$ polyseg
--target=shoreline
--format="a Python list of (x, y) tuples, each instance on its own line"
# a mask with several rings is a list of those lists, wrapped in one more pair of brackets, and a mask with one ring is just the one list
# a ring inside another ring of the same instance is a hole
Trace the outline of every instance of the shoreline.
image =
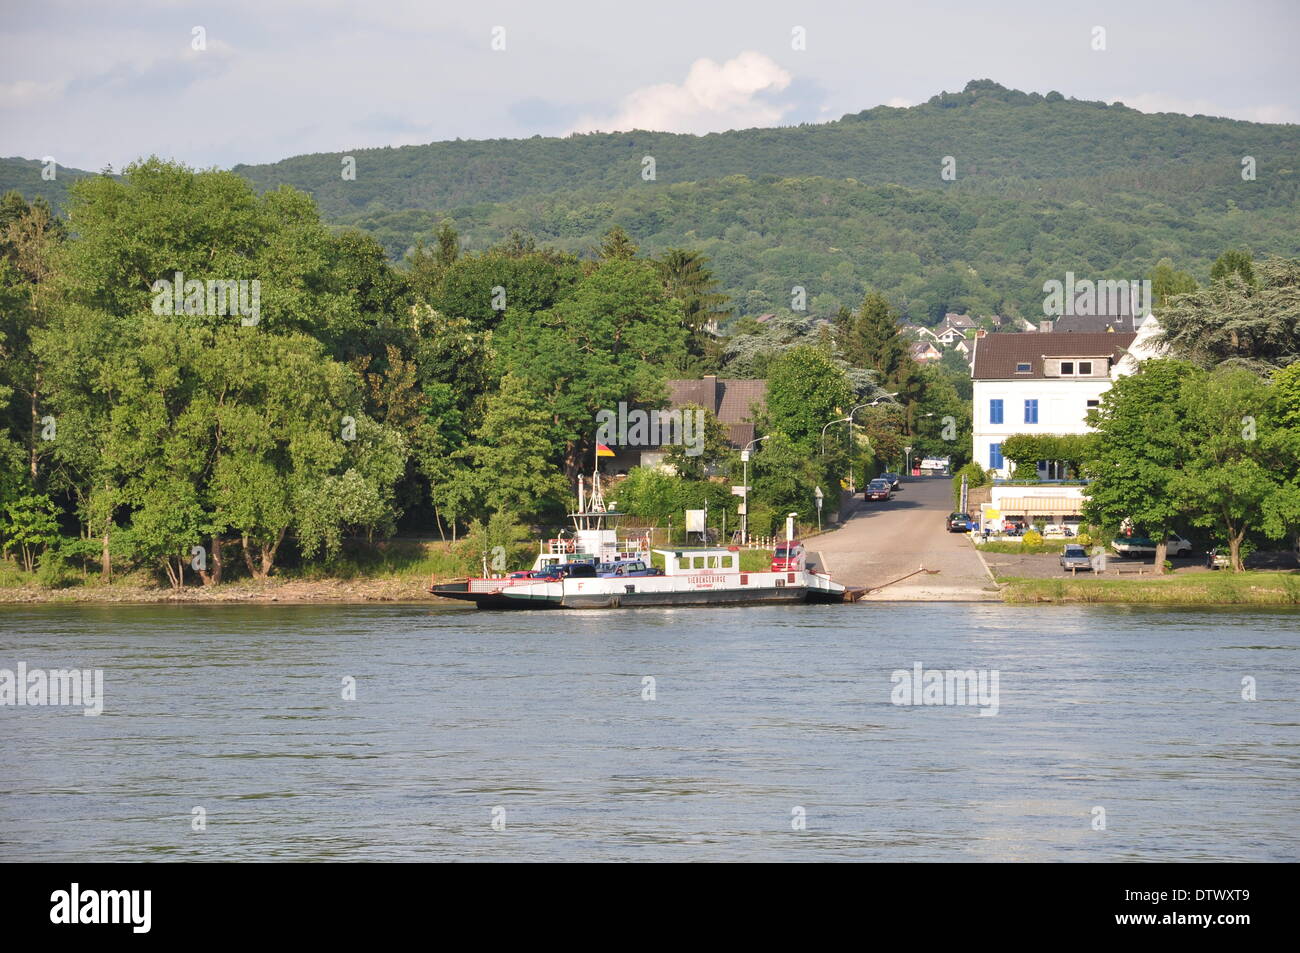
[[(864, 598), (859, 603), (997, 603), (1022, 606), (1076, 604), (1175, 606), (1179, 605), (1300, 607), (1300, 572), (1256, 570), (1237, 574), (1207, 574), (1119, 579), (1000, 577), (995, 585), (978, 591), (927, 585), (911, 592), (901, 589)], [(243, 580), (214, 588), (188, 587), (178, 590), (137, 585), (72, 587), (55, 589), (33, 586), (0, 589), (0, 606), (68, 604), (95, 605), (223, 605), (246, 604), (273, 605), (346, 605), (401, 604), (453, 605), (456, 601), (441, 599), (428, 593), (429, 579), (375, 577), (272, 580), (260, 582)]]
[(385, 577), (339, 578), (270, 580), (258, 582), (243, 580), (214, 587), (188, 586), (181, 589), (132, 585), (86, 586), (55, 589), (33, 586), (0, 589), (0, 605), (71, 604), (99, 605), (128, 604), (174, 604), (197, 605), (235, 604), (294, 604), (301, 605), (422, 603), (453, 604), (451, 600), (440, 599), (427, 592), (429, 580)]

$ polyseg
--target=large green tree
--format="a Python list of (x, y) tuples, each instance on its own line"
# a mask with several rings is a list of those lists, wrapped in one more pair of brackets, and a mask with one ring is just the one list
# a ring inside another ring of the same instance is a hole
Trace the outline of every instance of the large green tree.
[(1090, 479), (1085, 514), (1091, 522), (1113, 530), (1129, 519), (1156, 542), (1156, 570), (1163, 573), (1168, 534), (1186, 515), (1178, 490), (1178, 479), (1188, 463), (1187, 404), (1183, 397), (1184, 387), (1198, 378), (1199, 372), (1187, 362), (1165, 359), (1144, 361), (1137, 373), (1119, 378), (1103, 396), (1099, 407), (1089, 413), (1089, 422), (1097, 431), (1085, 470)]
[(551, 416), (553, 442), (570, 483), (591, 459), (599, 410), (617, 411), (619, 402), (655, 406), (664, 399), (662, 366), (679, 360), (684, 352), (685, 336), (679, 304), (666, 296), (653, 267), (644, 261), (605, 260), (564, 299), (548, 310), (526, 315), (509, 315), (495, 339), (499, 372), (518, 376)]
[(1261, 374), (1300, 360), (1300, 259), (1271, 258), (1257, 265), (1255, 284), (1248, 283), (1236, 268), (1228, 270), (1223, 277), (1202, 289), (1173, 298), (1158, 316), (1164, 331), (1162, 338), (1175, 355), (1207, 368), (1222, 364), (1237, 365)]

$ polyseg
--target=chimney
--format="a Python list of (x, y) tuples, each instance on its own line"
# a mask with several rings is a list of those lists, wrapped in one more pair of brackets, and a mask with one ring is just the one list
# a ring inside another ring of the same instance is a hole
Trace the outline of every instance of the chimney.
[(705, 383), (710, 402), (709, 407), (710, 412), (716, 415), (720, 407), (720, 398), (717, 375), (704, 375), (702, 379)]
[(1041, 320), (1038, 325), (1038, 331), (1041, 333), (1052, 333), (1054, 328), (1054, 323), (1050, 320)]

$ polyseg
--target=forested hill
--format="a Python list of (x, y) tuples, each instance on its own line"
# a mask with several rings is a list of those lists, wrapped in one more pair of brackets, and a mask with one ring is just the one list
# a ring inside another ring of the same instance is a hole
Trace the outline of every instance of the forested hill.
[[(452, 208), (486, 201), (497, 202), (573, 188), (616, 190), (651, 184), (642, 179), (643, 157), (654, 157), (657, 184), (713, 180), (740, 173), (748, 176), (852, 178), (863, 183), (940, 189), (942, 157), (954, 156), (958, 181), (1068, 179), (1139, 170), (1154, 181), (1193, 167), (1218, 166), (1225, 181), (1240, 180), (1241, 158), (1255, 156), (1259, 182), (1295, 174), (1300, 148), (1300, 127), (1168, 114), (1147, 115), (1126, 107), (1011, 91), (987, 80), (971, 82), (963, 93), (942, 94), (915, 108), (877, 107), (830, 123), (733, 131), (702, 136), (646, 132), (580, 135), (564, 138), (439, 142), (430, 145), (299, 156), (268, 165), (235, 167), (261, 190), (286, 182), (313, 193), (328, 219), (362, 211)], [(356, 181), (345, 181), (340, 174), (342, 155), (354, 155), (357, 165)]]
[[(235, 167), (260, 190), (288, 183), (315, 196), (328, 223), (361, 228), (375, 236), (395, 261), (450, 217), (468, 249), (485, 249), (520, 229), (545, 245), (586, 253), (610, 226), (621, 225), (648, 255), (676, 246), (704, 252), (738, 314), (753, 314), (788, 306), (793, 285), (804, 286), (815, 315), (856, 304), (867, 287), (885, 292), (909, 320), (935, 320), (947, 310), (1039, 316), (1042, 281), (1068, 271), (1095, 277), (1140, 278), (1162, 257), (1202, 279), (1224, 248), (1242, 247), (1257, 255), (1300, 255), (1300, 126), (1251, 123), (1212, 117), (1141, 113), (1126, 107), (1009, 90), (984, 79), (907, 109), (878, 107), (825, 124), (733, 131), (702, 136), (642, 132), (515, 140), (461, 141), (294, 157), (269, 165)], [(61, 201), (61, 190), (81, 172), (60, 169), (58, 183), (40, 181), (40, 163), (0, 160), (0, 186)], [(356, 179), (341, 176), (344, 155), (355, 157)], [(1242, 179), (1243, 157), (1253, 157), (1255, 179)], [(941, 177), (945, 156), (955, 161), (955, 180)], [(654, 158), (654, 180), (642, 177), (645, 156)]]

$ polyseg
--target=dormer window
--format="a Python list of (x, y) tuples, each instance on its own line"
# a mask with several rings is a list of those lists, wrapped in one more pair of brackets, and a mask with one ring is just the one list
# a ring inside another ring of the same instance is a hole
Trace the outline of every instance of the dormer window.
[(1080, 361), (1078, 364), (1078, 376), (1092, 376), (1092, 361)]
[(1064, 376), (1067, 375), (1072, 375), (1075, 373), (1074, 368), (1074, 361), (1062, 361), (1060, 364), (1060, 374)]
[(1030, 373), (1032, 369), (1031, 363), (1027, 362), (1022, 362), (1016, 364), (1016, 373)]

